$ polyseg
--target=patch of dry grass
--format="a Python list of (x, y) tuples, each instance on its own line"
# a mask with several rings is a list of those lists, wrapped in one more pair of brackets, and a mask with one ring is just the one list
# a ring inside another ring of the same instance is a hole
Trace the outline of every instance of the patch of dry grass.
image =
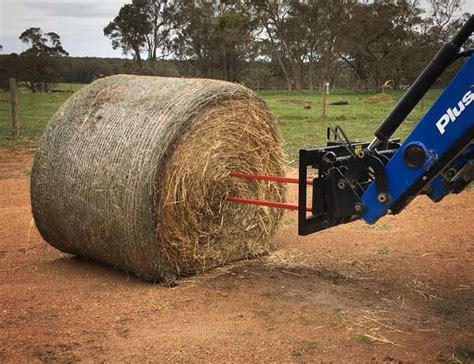
[(393, 102), (393, 98), (391, 95), (383, 93), (381, 93), (368, 97), (365, 101), (365, 103), (370, 104), (377, 104), (387, 102)]
[(401, 330), (394, 325), (388, 322), (389, 320), (384, 316), (387, 316), (387, 312), (382, 310), (369, 310), (356, 313), (346, 312), (342, 321), (343, 325), (349, 330), (354, 332), (354, 338), (359, 341), (369, 344), (388, 344), (397, 346), (401, 346), (389, 338), (389, 335), (394, 333), (403, 334), (409, 334), (406, 332)]

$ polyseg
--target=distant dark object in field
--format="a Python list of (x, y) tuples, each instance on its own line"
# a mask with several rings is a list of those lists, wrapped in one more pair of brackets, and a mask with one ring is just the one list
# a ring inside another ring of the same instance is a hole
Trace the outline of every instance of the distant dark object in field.
[(330, 102), (329, 105), (339, 106), (340, 105), (349, 105), (349, 101), (347, 100), (346, 100), (340, 99), (342, 100), (338, 100)]
[(8, 102), (9, 100), (7, 98), (1, 97), (0, 98), (0, 102)]
[(303, 104), (304, 109), (311, 109), (311, 102), (309, 101), (305, 101)]
[(294, 99), (279, 99), (281, 100), (277, 100), (281, 103), (286, 104), (302, 105), (309, 104), (310, 106), (314, 103), (313, 102), (308, 100)]
[(74, 91), (70, 89), (52, 89), (51, 92), (54, 93), (73, 93)]
[(392, 96), (391, 96), (388, 94), (383, 93), (379, 93), (370, 97), (365, 100), (365, 103), (372, 104), (377, 104), (385, 102), (392, 102), (393, 100)]

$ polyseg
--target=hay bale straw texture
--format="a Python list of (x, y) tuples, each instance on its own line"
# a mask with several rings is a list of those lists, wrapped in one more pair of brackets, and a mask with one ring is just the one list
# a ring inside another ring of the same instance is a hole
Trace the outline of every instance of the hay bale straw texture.
[(266, 105), (251, 91), (239, 85), (222, 81), (118, 75), (99, 80), (83, 88), (69, 99), (51, 119), (42, 137), (32, 169), (31, 182), (32, 209), (36, 224), (43, 238), (53, 246), (64, 252), (107, 263), (152, 281), (171, 282), (178, 276), (200, 272), (231, 261), (267, 253), (272, 248), (272, 238), (282, 214), (273, 208), (237, 204), (224, 201), (229, 196), (284, 201), (284, 187), (274, 182), (235, 179), (228, 175), (233, 171), (281, 176), (285, 173), (280, 137), (274, 118)]

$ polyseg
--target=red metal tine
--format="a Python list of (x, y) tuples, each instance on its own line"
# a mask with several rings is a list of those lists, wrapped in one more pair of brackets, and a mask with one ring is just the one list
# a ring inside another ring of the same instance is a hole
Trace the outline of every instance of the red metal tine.
[[(271, 201), (258, 200), (235, 197), (230, 197), (225, 200), (232, 202), (255, 205), (263, 206), (286, 209), (291, 210), (298, 210), (299, 206), (295, 204), (279, 202)], [(299, 184), (299, 179), (297, 178), (275, 176), (261, 175), (248, 174), (235, 172), (232, 172), (228, 175), (238, 178), (259, 180), (272, 181), (278, 182), (287, 183)], [(313, 180), (307, 178), (306, 183), (308, 185), (313, 185)], [(305, 208), (307, 212), (312, 212), (312, 208), (308, 206)]]

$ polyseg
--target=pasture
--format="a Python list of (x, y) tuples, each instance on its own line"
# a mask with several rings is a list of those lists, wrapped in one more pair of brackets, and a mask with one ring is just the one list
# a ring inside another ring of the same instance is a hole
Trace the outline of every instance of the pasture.
[[(293, 164), (296, 159), (299, 148), (323, 146), (326, 139), (326, 127), (339, 125), (343, 127), (349, 137), (354, 140), (370, 140), (373, 136), (373, 132), (377, 126), (394, 106), (404, 92), (398, 91), (386, 91), (392, 101), (386, 101), (371, 103), (370, 98), (377, 94), (373, 91), (358, 91), (336, 90), (330, 93), (327, 100), (328, 104), (338, 100), (347, 100), (349, 105), (336, 106), (328, 105), (326, 119), (322, 115), (322, 95), (318, 92), (300, 92), (272, 91), (260, 91), (259, 95), (267, 102), (271, 109), (278, 118), (280, 127), (289, 161)], [(25, 147), (34, 148), (48, 121), (61, 105), (76, 91), (81, 88), (81, 84), (59, 84), (53, 88), (64, 92), (46, 93), (38, 93), (34, 94), (23, 90), (19, 95), (19, 102), (21, 126), (21, 136), (16, 142), (11, 139), (9, 92), (0, 91), (0, 146), (17, 148)], [(394, 137), (405, 137), (439, 95), (439, 90), (431, 90), (425, 98), (424, 108), (419, 105), (410, 116)], [(302, 104), (306, 101), (311, 102), (311, 109), (304, 109)]]

